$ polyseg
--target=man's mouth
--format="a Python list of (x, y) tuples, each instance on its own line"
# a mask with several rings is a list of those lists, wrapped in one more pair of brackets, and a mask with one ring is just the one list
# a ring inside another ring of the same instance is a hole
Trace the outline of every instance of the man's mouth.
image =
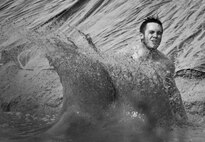
[(158, 40), (151, 40), (154, 44), (158, 44)]

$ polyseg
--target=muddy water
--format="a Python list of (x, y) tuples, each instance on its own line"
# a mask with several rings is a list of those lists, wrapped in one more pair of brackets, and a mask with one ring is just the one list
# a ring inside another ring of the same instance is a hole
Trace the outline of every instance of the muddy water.
[[(57, 116), (47, 116), (49, 115), (39, 117), (29, 114), (25, 114), (18, 112), (2, 112), (0, 118), (0, 142), (13, 142), (28, 141), (33, 142), (38, 141), (45, 142), (43, 141), (62, 142), (72, 142), (69, 136), (65, 136), (59, 137), (42, 135), (54, 122)], [(205, 138), (205, 123), (204, 118), (199, 116), (189, 115), (189, 124), (182, 127), (175, 127), (169, 132), (164, 133), (161, 137), (169, 142), (204, 142)], [(124, 139), (119, 139), (120, 135), (118, 134), (126, 133), (125, 130), (120, 129), (113, 132), (110, 129), (107, 133), (111, 133), (108, 135), (106, 135), (106, 141), (104, 137), (104, 134), (100, 132), (102, 134), (97, 134), (99, 132), (95, 132), (96, 136), (93, 136), (95, 141), (104, 142), (104, 141), (109, 142), (120, 141), (125, 142), (129, 142), (134, 140), (138, 140), (140, 142), (160, 142), (161, 140), (156, 138), (153, 134), (149, 133), (142, 133), (140, 137), (139, 134), (133, 135), (125, 135)], [(88, 138), (93, 134), (89, 133), (88, 131), (87, 135), (92, 134), (90, 136), (83, 136), (82, 134), (83, 140), (79, 134), (74, 137), (79, 137), (75, 141), (79, 142), (84, 141), (91, 138)], [(168, 137), (164, 138), (163, 137)]]
[[(2, 114), (1, 112), (0, 123), (0, 130), (5, 130), (3, 131), (9, 130), (13, 130), (15, 133), (15, 135), (24, 136), (29, 135), (36, 134), (41, 131), (46, 127), (52, 124), (54, 121), (56, 117), (57, 116), (49, 116), (47, 115), (43, 117), (39, 117), (29, 114), (24, 114), (20, 112), (3, 112)], [(0, 132), (4, 132), (2, 131), (0, 131)]]

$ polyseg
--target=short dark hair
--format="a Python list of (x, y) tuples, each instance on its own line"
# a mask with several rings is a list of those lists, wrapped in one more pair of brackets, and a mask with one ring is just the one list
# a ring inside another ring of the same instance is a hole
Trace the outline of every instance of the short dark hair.
[(158, 24), (162, 27), (162, 31), (163, 29), (162, 22), (160, 21), (158, 17), (157, 18), (153, 17), (148, 17), (145, 19), (144, 20), (140, 27), (140, 33), (144, 33), (146, 26), (148, 23), (152, 23), (153, 22)]

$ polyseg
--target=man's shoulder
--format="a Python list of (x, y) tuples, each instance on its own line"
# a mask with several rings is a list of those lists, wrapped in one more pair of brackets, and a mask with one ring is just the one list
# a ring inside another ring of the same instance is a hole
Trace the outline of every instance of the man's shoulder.
[(168, 57), (168, 56), (161, 52), (162, 51), (157, 50), (157, 52), (158, 56), (162, 58), (163, 59), (170, 60), (171, 61)]
[(173, 73), (175, 70), (175, 66), (173, 61), (166, 55), (160, 51), (157, 51), (158, 54), (160, 58), (161, 62), (167, 66), (168, 69), (169, 67), (169, 71), (170, 69)]
[(161, 52), (162, 51), (157, 50), (157, 53), (160, 59), (165, 60), (171, 64), (175, 64), (174, 63), (168, 56)]
[(131, 43), (131, 45), (129, 45), (124, 48), (122, 48), (116, 51), (115, 54), (119, 55), (120, 56), (124, 56), (128, 57), (132, 56), (135, 50), (135, 45), (134, 47)]

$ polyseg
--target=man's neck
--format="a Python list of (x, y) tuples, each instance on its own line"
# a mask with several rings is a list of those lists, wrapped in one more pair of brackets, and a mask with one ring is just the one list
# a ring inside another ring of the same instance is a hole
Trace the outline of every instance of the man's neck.
[(132, 54), (132, 58), (136, 60), (141, 59), (145, 60), (149, 58), (152, 51), (146, 47), (147, 46), (143, 43), (142, 43), (138, 46), (137, 46), (135, 50), (133, 56)]

